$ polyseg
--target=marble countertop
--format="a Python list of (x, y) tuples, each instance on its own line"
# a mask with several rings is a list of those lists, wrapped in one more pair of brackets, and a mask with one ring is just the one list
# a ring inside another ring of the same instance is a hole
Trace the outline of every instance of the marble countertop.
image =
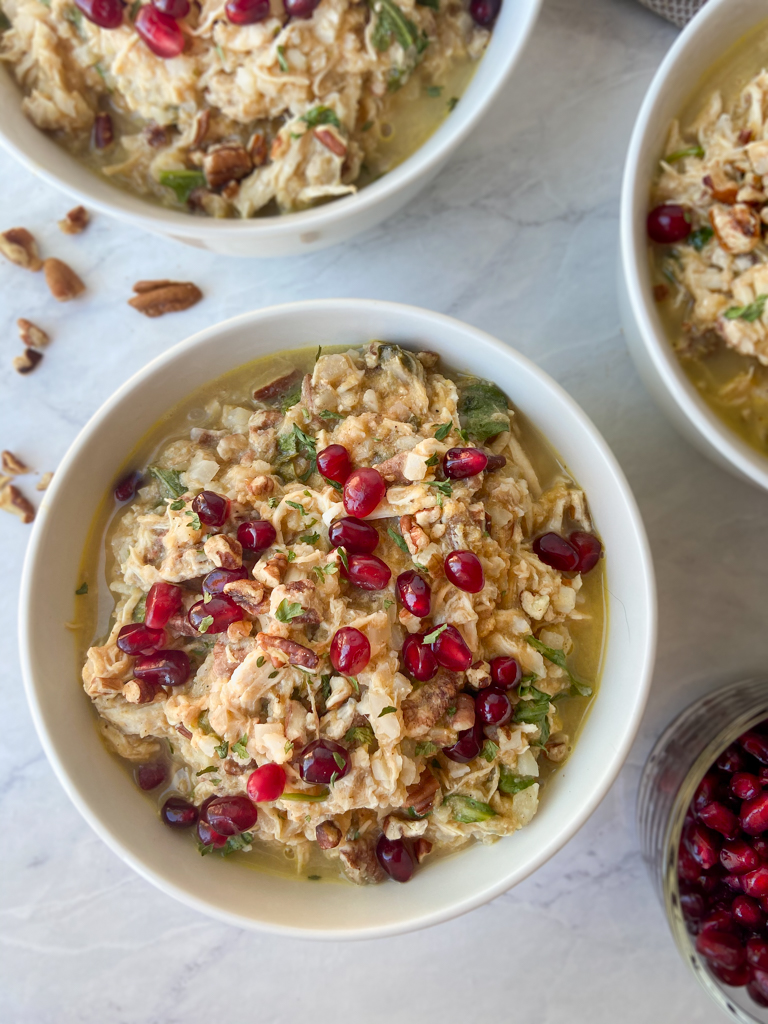
[[(0, 888), (0, 1017), (5, 1024), (189, 1024), (254, 1015), (265, 1024), (302, 1020), (330, 1024), (349, 1015), (376, 1024), (393, 1018), (459, 1023), (482, 1014), (544, 1024), (642, 1024), (653, 1019), (704, 1024), (722, 1019), (679, 959), (641, 862), (633, 819), (638, 774), (652, 742), (675, 711), (717, 682), (763, 668), (768, 577), (765, 525), (768, 498), (709, 464), (673, 431), (642, 387), (624, 346), (615, 294), (620, 177), (627, 142), (643, 93), (677, 31), (631, 0), (548, 0), (520, 67), (489, 113), (428, 191), (388, 223), (343, 247), (288, 261), (236, 261), (148, 237), (100, 216), (82, 237), (64, 237), (55, 225), (72, 203), (0, 154), (0, 228), (24, 224), (39, 236), (45, 250), (71, 262), (88, 284), (88, 297), (63, 308), (42, 292), (40, 278), (0, 265), (0, 447), (8, 447), (41, 471), (52, 470), (85, 420), (117, 386), (155, 354), (204, 326), (253, 307), (302, 298), (353, 296), (398, 300), (444, 311), (495, 334), (532, 357), (568, 389), (609, 440), (638, 497), (653, 547), (660, 597), (659, 657), (649, 707), (629, 760), (611, 792), (581, 832), (537, 874), (482, 909), (445, 925), (403, 937), (354, 945), (293, 941), (243, 932), (189, 911), (132, 873), (98, 840), (71, 806), (41, 751), (25, 702), (16, 652), (16, 592), (29, 528), (4, 515), (0, 601), (2, 724), (0, 731), (0, 820), (6, 830)], [(163, 277), (196, 281), (206, 289), (205, 301), (183, 314), (147, 321), (124, 305), (134, 280)], [(26, 378), (12, 371), (18, 316), (28, 316), (56, 335), (40, 369)], [(380, 997), (379, 980), (397, 991), (393, 1001)]]

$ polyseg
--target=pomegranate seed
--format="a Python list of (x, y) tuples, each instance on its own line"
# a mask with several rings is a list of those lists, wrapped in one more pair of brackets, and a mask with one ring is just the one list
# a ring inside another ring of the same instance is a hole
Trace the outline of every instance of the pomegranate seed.
[(768, 786), (768, 767), (764, 767), (759, 770), (758, 776), (762, 787), (763, 786)]
[(415, 872), (416, 862), (410, 846), (401, 839), (390, 840), (383, 833), (377, 841), (376, 850), (376, 857), (383, 870), (394, 880), (401, 883), (409, 881)]
[(114, 29), (120, 26), (123, 20), (123, 7), (119, 0), (73, 0), (76, 6), (88, 20), (100, 27), (106, 29)]
[(225, 846), (228, 839), (228, 835), (223, 835), (212, 828), (210, 824), (206, 821), (201, 816), (197, 826), (197, 833), (200, 843), (204, 846), (211, 846), (215, 848), (221, 848)]
[(185, 828), (193, 826), (198, 821), (198, 811), (196, 807), (181, 797), (169, 797), (162, 806), (161, 813), (161, 819), (166, 825), (176, 828)]
[(150, 651), (162, 646), (165, 639), (165, 631), (160, 629), (151, 629), (143, 623), (127, 624), (120, 629), (116, 643), (120, 650), (131, 655), (137, 655), (144, 651)]
[(446, 453), (443, 460), (443, 467), (446, 477), (453, 479), (464, 479), (475, 475), (485, 470), (488, 463), (488, 456), (480, 450), (475, 448), (451, 448)]
[(715, 964), (710, 964), (710, 969), (715, 976), (722, 982), (727, 985), (734, 987), (743, 987), (750, 981), (751, 975), (750, 966), (746, 963), (735, 969), (727, 969)]
[[(700, 873), (698, 877), (695, 881), (697, 886), (703, 893), (711, 896), (720, 884), (722, 875), (722, 868), (718, 865), (708, 872)], [(698, 869), (701, 872), (700, 866)]]
[(423, 642), (425, 633), (409, 634), (405, 639), (402, 650), (403, 660), (407, 673), (414, 679), (422, 682), (431, 679), (437, 671), (438, 665), (431, 647)]
[(576, 572), (580, 557), (576, 549), (565, 539), (556, 533), (550, 532), (537, 538), (533, 544), (533, 550), (537, 557), (545, 564), (559, 571)]
[(719, 777), (715, 774), (709, 771), (702, 779), (698, 786), (691, 805), (696, 814), (707, 805), (717, 798), (719, 784)]
[(579, 559), (576, 571), (582, 574), (588, 573), (596, 566), (600, 559), (602, 551), (602, 545), (598, 538), (589, 532), (575, 531), (569, 535), (568, 541), (576, 551)]
[(247, 785), (248, 796), (253, 803), (266, 802), (272, 802), (280, 798), (286, 785), (286, 773), (281, 765), (272, 762), (259, 766), (249, 777)]
[(730, 783), (730, 790), (734, 797), (740, 800), (749, 800), (753, 799), (761, 793), (762, 789), (759, 778), (751, 773), (745, 772), (737, 772), (733, 774)]
[(681, 909), (690, 931), (694, 932), (698, 931), (700, 923), (704, 916), (706, 908), (704, 898), (700, 893), (691, 892), (680, 894), (680, 903)]
[(763, 861), (768, 861), (768, 840), (760, 838), (754, 838), (752, 841), (752, 847), (761, 859)]
[(731, 892), (742, 892), (743, 887), (740, 876), (736, 874), (729, 874), (724, 876), (723, 883)]
[(715, 910), (711, 913), (701, 922), (700, 931), (733, 932), (735, 927), (730, 911), (723, 908)]
[(449, 747), (443, 748), (443, 753), (450, 759), (459, 763), (467, 763), (479, 755), (483, 742), (483, 725), (478, 716), (473, 727), (459, 732), (457, 742)]
[(318, 784), (329, 784), (332, 779), (342, 779), (349, 771), (349, 756), (347, 751), (341, 744), (329, 739), (319, 739), (313, 741), (302, 750), (299, 760), (299, 769), (301, 777), (306, 782)]
[(759, 835), (768, 829), (768, 792), (764, 792), (752, 800), (745, 801), (742, 806), (740, 816), (741, 828), (750, 835)]
[(760, 864), (760, 858), (746, 841), (739, 839), (732, 839), (725, 842), (720, 852), (720, 862), (727, 872), (737, 875), (743, 874), (756, 869)]
[(768, 1005), (768, 972), (756, 967), (752, 967), (752, 982), (761, 996), (766, 1001), (760, 1005)]
[(762, 897), (768, 895), (768, 865), (762, 865), (755, 870), (741, 876), (743, 891), (748, 895), (758, 897)]
[(485, 724), (499, 726), (507, 723), (512, 716), (512, 706), (510, 700), (503, 691), (490, 688), (482, 691), (475, 701), (476, 711), (480, 718)]
[(137, 784), (142, 790), (147, 791), (153, 790), (163, 783), (167, 777), (167, 769), (164, 763), (158, 762), (139, 765), (135, 772), (135, 779)]
[(178, 56), (184, 48), (184, 35), (177, 22), (171, 17), (159, 11), (151, 3), (141, 7), (135, 19), (134, 25), (137, 32), (149, 49), (157, 56), (164, 59), (171, 59)]
[(706, 825), (730, 839), (735, 838), (739, 831), (739, 820), (735, 814), (724, 805), (716, 800), (702, 808), (699, 814), (699, 819)]
[(228, 20), (234, 24), (241, 25), (253, 24), (264, 20), (270, 15), (270, 5), (269, 0), (231, 0), (225, 5), (225, 10)]
[(647, 218), (647, 233), (652, 240), (660, 244), (670, 244), (682, 241), (687, 238), (692, 229), (689, 211), (677, 204), (662, 204), (651, 210)]
[(239, 525), (237, 532), (237, 539), (244, 549), (256, 552), (264, 551), (276, 541), (276, 531), (272, 523), (267, 520), (252, 520)]
[(229, 515), (230, 507), (230, 501), (224, 496), (210, 490), (203, 490), (192, 500), (192, 509), (198, 516), (201, 522), (209, 526), (220, 527), (225, 523)]
[(176, 586), (162, 581), (152, 585), (146, 599), (144, 624), (153, 629), (161, 629), (165, 627), (170, 619), (182, 607), (182, 589)]
[(409, 570), (399, 575), (397, 579), (397, 590), (400, 601), (407, 610), (419, 618), (424, 618), (430, 614), (431, 606), (431, 586), (414, 570)]
[(214, 597), (207, 603), (200, 601), (194, 604), (190, 609), (188, 615), (188, 621), (198, 632), (210, 635), (217, 634), (225, 631), (232, 623), (242, 621), (243, 617), (243, 610), (227, 596), (222, 594)]
[(457, 550), (452, 552), (445, 558), (444, 565), (445, 575), (457, 588), (470, 593), (477, 593), (482, 590), (485, 584), (483, 569), (479, 559), (473, 552), (466, 550)]
[(695, 860), (706, 870), (719, 863), (720, 838), (718, 834), (705, 826), (697, 823), (685, 833), (685, 842)]
[(768, 765), (768, 737), (754, 731), (750, 731), (741, 736), (738, 742), (745, 751), (764, 765)]
[(103, 150), (111, 146), (114, 140), (114, 130), (111, 115), (105, 112), (101, 112), (95, 116), (92, 132), (92, 138), (93, 146), (99, 150)]
[(370, 644), (366, 636), (359, 630), (353, 627), (342, 627), (335, 633), (331, 642), (329, 655), (332, 666), (339, 673), (349, 676), (354, 676), (365, 668), (370, 660), (371, 650)]
[(184, 684), (190, 676), (190, 664), (188, 656), (184, 651), (176, 650), (160, 650), (151, 654), (141, 655), (134, 661), (133, 670), (135, 676), (160, 686), (176, 686)]
[(381, 559), (374, 555), (362, 554), (356, 554), (348, 556), (348, 571), (340, 562), (340, 570), (342, 575), (355, 585), (365, 590), (382, 590), (388, 586), (391, 576), (391, 570)]
[(125, 502), (133, 499), (143, 480), (143, 475), (137, 471), (124, 476), (116, 486), (114, 492), (115, 499), (120, 502)]
[(501, 0), (471, 0), (469, 9), (471, 17), (480, 27), (487, 28), (491, 27), (495, 21), (499, 13), (501, 6)]
[(227, 836), (235, 835), (248, 830), (254, 825), (257, 819), (257, 809), (247, 797), (239, 796), (216, 798), (207, 805), (205, 815), (208, 824), (219, 834)]
[(727, 773), (732, 773), (744, 771), (747, 767), (746, 760), (742, 751), (733, 744), (725, 750), (719, 757), (716, 762), (716, 766)]
[(175, 19), (182, 19), (188, 15), (190, 7), (188, 0), (151, 0), (154, 7), (159, 11)]
[(680, 878), (688, 882), (696, 882), (701, 874), (701, 866), (684, 843), (681, 843), (678, 854), (678, 873)]
[(731, 913), (736, 922), (740, 924), (749, 930), (756, 931), (762, 928), (765, 922), (765, 915), (762, 910), (758, 901), (750, 896), (742, 895), (737, 895), (733, 901), (731, 908)]
[(347, 478), (344, 484), (343, 499), (344, 508), (348, 515), (363, 518), (371, 514), (386, 495), (386, 483), (375, 468), (362, 468), (353, 471)]
[(472, 662), (472, 654), (458, 629), (449, 624), (439, 635), (433, 643), (432, 648), (437, 664), (454, 671), (463, 672), (469, 668)]
[(204, 594), (208, 594), (215, 595), (223, 593), (225, 587), (228, 583), (248, 578), (248, 570), (244, 567), (230, 570), (218, 568), (213, 570), (204, 577), (202, 584), (202, 590)]
[(764, 971), (768, 971), (768, 942), (763, 939), (752, 937), (746, 942), (746, 957), (749, 964)]
[(372, 525), (354, 517), (345, 517), (333, 523), (329, 532), (330, 543), (333, 548), (344, 547), (349, 554), (372, 554), (379, 542), (379, 533)]
[[(765, 984), (765, 992), (754, 976), (758, 972), (752, 971), (753, 980), (747, 985), (747, 992), (753, 1001), (758, 1005), (764, 1007), (768, 1006), (768, 973), (766, 973)], [(766, 972), (759, 972), (761, 975)]]
[(501, 656), (491, 660), (490, 665), (491, 677), (494, 685), (503, 689), (511, 689), (517, 686), (522, 678), (522, 671), (516, 659), (510, 656)]
[(305, 19), (311, 17), (320, 0), (284, 0), (284, 8), (289, 17)]
[(699, 933), (696, 942), (696, 948), (700, 955), (719, 966), (730, 970), (734, 970), (740, 967), (745, 961), (745, 952), (738, 938), (730, 933), (707, 930)]
[(352, 470), (350, 457), (346, 448), (339, 444), (333, 444), (320, 451), (317, 455), (317, 463), (318, 469), (322, 476), (339, 484), (344, 485)]

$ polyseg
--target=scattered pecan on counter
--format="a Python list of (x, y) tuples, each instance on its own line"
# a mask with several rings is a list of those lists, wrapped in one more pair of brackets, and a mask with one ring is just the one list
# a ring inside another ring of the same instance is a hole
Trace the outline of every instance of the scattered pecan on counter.
[(62, 232), (69, 235), (81, 234), (89, 224), (90, 218), (88, 211), (82, 205), (74, 208), (69, 211), (64, 218), (58, 221), (58, 226)]
[(23, 228), (12, 228), (0, 234), (0, 253), (12, 262), (18, 266), (35, 272), (40, 270), (43, 264), (39, 257), (37, 244), (31, 233)]
[(127, 304), (148, 317), (157, 317), (167, 313), (185, 310), (199, 302), (203, 296), (199, 288), (191, 282), (175, 282), (168, 280), (157, 280), (153, 281), (138, 281), (132, 289), (137, 293)]
[(56, 258), (47, 258), (43, 264), (45, 278), (52, 295), (57, 301), (66, 302), (78, 297), (85, 291), (85, 285), (76, 273), (64, 262)]

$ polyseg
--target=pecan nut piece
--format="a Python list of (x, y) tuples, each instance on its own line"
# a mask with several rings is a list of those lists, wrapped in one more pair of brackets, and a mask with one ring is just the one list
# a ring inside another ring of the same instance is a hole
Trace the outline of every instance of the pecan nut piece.
[(0, 464), (3, 473), (13, 476), (22, 475), (30, 472), (29, 467), (9, 450), (3, 450), (0, 456)]
[(20, 517), (23, 523), (27, 524), (32, 522), (35, 516), (35, 509), (25, 496), (13, 485), (6, 485), (0, 492), (0, 509), (14, 514)]
[(165, 697), (165, 691), (161, 686), (144, 679), (135, 678), (125, 683), (122, 689), (122, 694), (126, 701), (133, 704), (144, 704), (152, 702), (160, 692)]
[[(258, 633), (256, 639), (257, 645), (266, 651), (274, 667), (281, 667), (287, 662), (293, 665), (311, 669), (316, 668), (319, 663), (319, 658), (317, 654), (308, 648), (294, 641), (270, 634)], [(272, 652), (280, 652), (276, 654)]]
[(315, 137), (321, 144), (335, 155), (341, 157), (345, 157), (347, 153), (347, 148), (346, 144), (339, 134), (332, 127), (326, 126), (318, 126), (313, 129), (313, 133)]
[(702, 178), (702, 184), (710, 190), (714, 199), (720, 202), (728, 205), (732, 205), (736, 203), (740, 186), (739, 183), (728, 177), (722, 169), (717, 168)]
[(247, 579), (234, 581), (225, 585), (224, 594), (230, 598), (247, 613), (255, 616), (267, 612), (269, 607), (269, 601), (264, 602), (264, 589), (261, 585)]
[(265, 133), (261, 131), (255, 131), (248, 143), (248, 151), (254, 168), (259, 167), (265, 164), (268, 158), (269, 152)]
[(413, 850), (419, 864), (421, 864), (426, 857), (432, 851), (433, 845), (431, 842), (422, 837), (420, 837), (414, 841)]
[(12, 228), (0, 234), (0, 253), (16, 265), (35, 272), (40, 270), (43, 264), (39, 257), (37, 244), (31, 233), (23, 228)]
[(185, 310), (194, 305), (202, 299), (202, 293), (198, 287), (191, 282), (151, 281), (140, 281), (133, 287), (136, 294), (127, 304), (148, 317), (158, 317), (167, 313)]
[(317, 825), (316, 830), (316, 840), (319, 848), (323, 850), (332, 849), (338, 846), (341, 841), (342, 833), (338, 826), (332, 820), (327, 820)]
[(58, 225), (61, 231), (66, 234), (71, 235), (82, 233), (88, 225), (90, 220), (89, 212), (81, 205), (70, 210), (63, 219), (58, 221)]
[(375, 884), (383, 881), (386, 877), (385, 873), (381, 867), (375, 854), (376, 838), (370, 834), (355, 840), (345, 841), (339, 848), (340, 857), (346, 873), (351, 880), (357, 884)]
[(749, 253), (759, 244), (761, 237), (761, 222), (758, 214), (746, 205), (737, 204), (733, 206), (713, 206), (709, 214), (711, 223), (720, 244), (728, 252), (735, 255)]
[(49, 258), (44, 261), (43, 266), (46, 282), (53, 296), (57, 301), (65, 302), (76, 298), (84, 292), (85, 285), (76, 273), (64, 262), (55, 258)]
[[(270, 402), (284, 398), (302, 379), (303, 375), (301, 369), (296, 369), (255, 390), (252, 396), (255, 401)], [(281, 415), (273, 412), (272, 415), (277, 417), (272, 422), (279, 422)], [(262, 429), (269, 424), (259, 425), (258, 429)]]
[(455, 702), (462, 683), (462, 676), (456, 673), (441, 667), (435, 677), (402, 702), (401, 708), (407, 737), (423, 738), (448, 709)]
[(50, 338), (48, 334), (30, 321), (24, 318), (18, 318), (17, 323), (21, 340), (25, 346), (35, 348), (43, 348), (50, 342)]
[(239, 569), (242, 565), (242, 545), (234, 538), (221, 534), (217, 534), (208, 538), (203, 545), (204, 553), (217, 567), (229, 570)]
[(42, 360), (43, 356), (42, 352), (32, 348), (27, 348), (23, 355), (14, 358), (12, 364), (15, 370), (21, 374), (27, 374), (33, 371)]
[(96, 117), (93, 124), (92, 139), (95, 148), (101, 150), (108, 148), (114, 142), (114, 131), (112, 119), (109, 113), (101, 112)]
[(410, 808), (419, 816), (424, 815), (433, 808), (435, 797), (440, 787), (438, 781), (428, 768), (424, 768), (421, 773), (418, 782), (408, 787), (407, 792), (406, 808)]
[(203, 170), (209, 187), (215, 189), (226, 185), (232, 181), (237, 181), (247, 176), (253, 169), (252, 159), (247, 150), (241, 145), (225, 143), (209, 149), (202, 161)]

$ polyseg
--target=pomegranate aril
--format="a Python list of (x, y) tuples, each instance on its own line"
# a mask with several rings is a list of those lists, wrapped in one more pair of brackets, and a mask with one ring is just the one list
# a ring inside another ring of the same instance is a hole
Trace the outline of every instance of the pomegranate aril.
[(349, 756), (347, 751), (341, 744), (329, 739), (319, 739), (313, 741), (302, 750), (299, 759), (299, 771), (302, 779), (306, 782), (317, 784), (328, 784), (333, 780), (342, 779), (349, 771)]
[(353, 627), (342, 627), (335, 633), (331, 642), (329, 655), (332, 666), (338, 672), (347, 676), (354, 676), (365, 668), (370, 660), (371, 650), (370, 644), (366, 636), (359, 630)]
[(751, 965), (764, 971), (768, 971), (768, 941), (757, 937), (751, 937), (746, 944), (746, 956), (747, 960)]
[[(752, 983), (762, 999), (765, 1001), (759, 1005), (768, 1005), (768, 973), (762, 969), (757, 967), (751, 967)], [(759, 1002), (760, 1000), (755, 1000)]]
[(391, 570), (381, 559), (374, 555), (362, 554), (348, 555), (348, 568), (344, 567), (343, 562), (339, 562), (341, 574), (353, 584), (365, 590), (382, 590), (388, 586), (391, 576)]
[(192, 509), (198, 516), (201, 522), (209, 526), (219, 527), (225, 523), (229, 515), (230, 507), (230, 501), (224, 496), (210, 490), (203, 490), (192, 500)]
[(692, 229), (690, 214), (685, 208), (677, 204), (661, 204), (650, 211), (647, 218), (647, 232), (649, 237), (658, 244), (672, 244), (682, 241), (687, 238)]
[(441, 631), (436, 639), (431, 645), (437, 664), (454, 671), (463, 672), (469, 668), (472, 662), (472, 653), (457, 628), (449, 624)]
[(739, 831), (739, 820), (736, 815), (723, 804), (718, 801), (714, 801), (700, 810), (699, 817), (701, 822), (730, 839), (735, 838)]
[(114, 29), (119, 27), (123, 20), (123, 6), (120, 0), (74, 0), (75, 5), (89, 21), (104, 29)]
[(203, 846), (211, 846), (214, 848), (221, 848), (225, 846), (228, 840), (228, 836), (220, 834), (206, 821), (201, 816), (197, 826), (197, 831), (198, 839)]
[(437, 661), (430, 645), (423, 643), (425, 633), (409, 634), (405, 639), (402, 650), (403, 661), (406, 671), (413, 679), (423, 682), (432, 678), (437, 671), (438, 667)]
[(469, 10), (471, 16), (475, 23), (483, 28), (488, 28), (492, 26), (498, 16), (501, 6), (502, 0), (471, 0)]
[(704, 807), (713, 801), (717, 798), (720, 783), (719, 778), (716, 774), (709, 772), (702, 779), (698, 786), (691, 805), (696, 814)]
[(764, 767), (759, 770), (758, 776), (760, 783), (762, 787), (768, 786), (768, 767)]
[(249, 777), (247, 785), (247, 795), (253, 803), (274, 801), (280, 798), (285, 788), (286, 782), (286, 773), (281, 765), (272, 762), (259, 766)]
[(699, 926), (706, 912), (706, 907), (704, 898), (700, 893), (692, 892), (680, 894), (680, 904), (683, 915), (689, 927), (690, 931), (694, 932), (698, 931)]
[(598, 538), (593, 534), (582, 531), (574, 531), (568, 536), (568, 541), (578, 554), (578, 560), (576, 571), (582, 574), (588, 573), (596, 566), (600, 559), (602, 551), (602, 545)]
[(382, 834), (377, 841), (376, 852), (377, 859), (382, 868), (393, 880), (403, 883), (408, 882), (415, 872), (416, 861), (411, 848), (403, 839), (397, 839), (391, 840)]
[(703, 825), (697, 824), (686, 831), (684, 838), (687, 846), (695, 860), (705, 869), (709, 869), (719, 862), (719, 852), (721, 844), (720, 835)]
[(750, 731), (741, 736), (738, 741), (742, 748), (750, 755), (764, 765), (768, 765), (768, 736), (766, 736), (754, 731)]
[(730, 909), (721, 908), (711, 911), (702, 921), (700, 927), (701, 932), (709, 931), (726, 932), (733, 932), (736, 928), (731, 914)]
[(272, 523), (267, 520), (252, 520), (239, 525), (237, 532), (237, 539), (244, 549), (256, 552), (264, 551), (276, 541), (276, 531)]
[(135, 676), (159, 686), (176, 686), (184, 684), (188, 680), (190, 673), (190, 662), (186, 652), (178, 650), (160, 650), (151, 654), (138, 656), (133, 664), (133, 671)]
[(175, 19), (181, 19), (187, 16), (190, 9), (189, 0), (151, 0), (154, 7), (159, 11)]
[(751, 835), (759, 835), (768, 830), (768, 792), (763, 791), (759, 796), (742, 804), (740, 815), (740, 823), (744, 831)]
[(266, 19), (270, 13), (270, 0), (229, 0), (225, 7), (225, 11), (228, 19), (232, 24), (244, 25), (257, 23)]
[(756, 897), (762, 897), (768, 895), (768, 865), (762, 865), (755, 870), (741, 876), (742, 887), (744, 892), (748, 895)]
[(715, 765), (722, 771), (729, 773), (742, 772), (747, 767), (747, 763), (743, 753), (737, 746), (733, 745), (725, 750), (718, 758)]
[(146, 599), (144, 624), (153, 629), (161, 629), (165, 627), (172, 616), (181, 608), (183, 594), (181, 588), (162, 581), (152, 585)]
[(135, 772), (135, 779), (137, 784), (142, 790), (147, 791), (153, 790), (163, 783), (167, 777), (167, 769), (165, 764), (161, 762), (153, 762), (147, 764), (139, 765)]
[(225, 587), (228, 583), (248, 578), (248, 570), (244, 567), (230, 570), (219, 568), (213, 570), (204, 577), (202, 584), (202, 591), (206, 594), (215, 595), (223, 593)]
[(445, 575), (457, 588), (470, 593), (477, 593), (481, 591), (485, 584), (483, 569), (479, 559), (473, 552), (466, 550), (457, 550), (452, 552), (445, 558), (444, 565)]
[(184, 34), (175, 19), (163, 13), (150, 4), (141, 7), (134, 22), (135, 29), (148, 48), (157, 56), (163, 59), (171, 59), (178, 56), (184, 49)]
[(332, 548), (343, 547), (350, 554), (372, 554), (379, 542), (379, 533), (372, 525), (354, 517), (345, 517), (334, 522), (329, 531), (329, 538)]
[(397, 579), (397, 591), (400, 601), (407, 610), (419, 618), (423, 618), (429, 615), (431, 610), (431, 586), (414, 570), (409, 570), (399, 575)]
[(568, 572), (575, 572), (579, 563), (579, 553), (569, 542), (558, 534), (550, 532), (536, 538), (533, 543), (533, 551), (541, 562), (559, 571)]
[(731, 970), (739, 968), (745, 961), (746, 954), (739, 939), (734, 934), (707, 929), (700, 931), (696, 941), (696, 950), (706, 959), (721, 967)]
[(475, 448), (451, 448), (446, 453), (443, 460), (443, 469), (447, 477), (453, 479), (464, 479), (475, 475), (485, 470), (488, 464), (488, 456), (480, 450)]
[(506, 724), (511, 717), (512, 709), (510, 700), (503, 691), (492, 688), (483, 690), (477, 697), (475, 702), (476, 712), (483, 723), (498, 726)]
[(731, 914), (736, 922), (751, 931), (757, 931), (765, 925), (765, 916), (757, 899), (744, 895), (737, 895), (733, 901), (731, 908)]
[(731, 893), (736, 892), (740, 892), (744, 889), (741, 880), (741, 876), (734, 874), (726, 874), (723, 879), (723, 884)]
[(712, 962), (709, 966), (711, 971), (721, 982), (732, 987), (743, 987), (751, 980), (752, 973), (748, 964), (744, 963), (740, 967), (733, 969), (724, 968)]
[(490, 665), (491, 677), (494, 685), (503, 689), (511, 689), (518, 685), (522, 677), (522, 671), (516, 659), (510, 656), (500, 656), (491, 660)]
[(218, 833), (225, 836), (235, 835), (248, 830), (254, 825), (257, 819), (257, 809), (248, 797), (238, 796), (213, 799), (206, 807), (205, 816), (207, 822)]
[(751, 843), (752, 847), (763, 862), (768, 861), (768, 840), (760, 838), (752, 838)]
[(739, 839), (725, 841), (720, 852), (720, 862), (727, 872), (736, 875), (743, 874), (754, 870), (760, 866), (760, 858), (746, 841)]
[(457, 742), (451, 746), (443, 748), (443, 753), (450, 759), (459, 763), (466, 763), (478, 756), (483, 744), (483, 724), (478, 716), (472, 728), (459, 732)]
[(305, 19), (311, 17), (320, 0), (284, 0), (284, 8), (286, 13), (289, 17)]
[(120, 480), (116, 486), (114, 492), (115, 499), (120, 502), (125, 502), (131, 500), (135, 495), (143, 480), (143, 475), (138, 471), (129, 474)]
[(227, 630), (228, 626), (243, 619), (243, 610), (227, 596), (222, 594), (214, 597), (207, 603), (200, 601), (194, 604), (190, 609), (188, 615), (188, 621), (198, 632), (208, 635), (218, 634)]
[(198, 821), (198, 810), (194, 805), (180, 797), (168, 797), (161, 809), (161, 819), (167, 825), (174, 828), (185, 828), (193, 826)]
[(758, 1005), (764, 1007), (768, 1007), (768, 982), (765, 986), (765, 992), (756, 981), (754, 976), (755, 972), (753, 970), (752, 975), (753, 980), (747, 985), (747, 992), (752, 1000)]
[(110, 114), (105, 112), (100, 112), (95, 117), (92, 130), (92, 140), (94, 148), (99, 150), (103, 150), (111, 146), (114, 140), (114, 131), (112, 119)]
[(320, 451), (317, 455), (317, 463), (318, 469), (322, 476), (339, 484), (344, 485), (352, 470), (350, 457), (346, 448), (339, 444), (333, 444)]
[(762, 788), (758, 777), (748, 772), (737, 772), (733, 774), (730, 783), (730, 790), (734, 797), (740, 800), (750, 800), (760, 795)]
[(345, 480), (343, 494), (343, 500), (344, 508), (348, 515), (363, 518), (371, 514), (376, 508), (384, 497), (386, 492), (386, 486), (383, 479), (375, 468), (362, 468), (353, 471)]
[(161, 629), (151, 629), (144, 623), (133, 623), (121, 627), (116, 643), (120, 650), (130, 655), (137, 655), (144, 651), (149, 651), (162, 646), (165, 639), (165, 632)]
[(678, 874), (681, 880), (693, 883), (697, 882), (701, 874), (701, 866), (691, 853), (683, 841), (681, 843), (678, 853)]

